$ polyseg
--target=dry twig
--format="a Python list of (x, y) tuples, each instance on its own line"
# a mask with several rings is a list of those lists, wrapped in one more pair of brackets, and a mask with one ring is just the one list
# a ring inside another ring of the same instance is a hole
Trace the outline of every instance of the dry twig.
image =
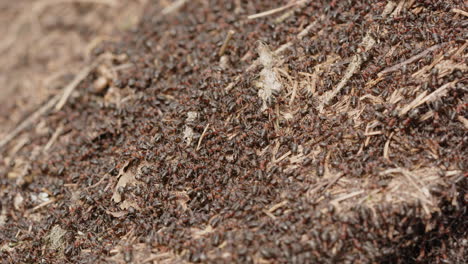
[(31, 209), (32, 212), (34, 212), (53, 203), (57, 200), (53, 199), (49, 199), (51, 200), (42, 203), (38, 205)]
[(404, 66), (420, 59), (424, 57), (431, 52), (441, 47), (444, 44), (437, 44), (439, 45), (435, 45), (416, 55), (400, 63), (385, 69), (381, 71), (378, 75), (380, 77), (388, 73), (390, 73), (398, 70)]
[(229, 43), (229, 42), (234, 34), (236, 32), (232, 30), (229, 30), (225, 39), (218, 53), (218, 57), (219, 56), (221, 57), (223, 55), (224, 55), (226, 49)]
[(188, 0), (177, 0), (171, 4), (163, 9), (161, 13), (164, 15), (166, 15), (174, 12), (181, 8), (187, 1)]
[(248, 19), (254, 19), (263, 17), (275, 14), (282, 11), (297, 5), (305, 3), (308, 0), (299, 0), (301, 1), (296, 1), (278, 8), (273, 9), (259, 13), (252, 15), (248, 16)]
[(54, 133), (50, 139), (45, 146), (43, 150), (43, 152), (47, 152), (52, 146), (55, 142), (60, 134), (62, 133), (63, 129), (63, 125), (59, 125), (59, 126)]
[(63, 93), (60, 93), (51, 98), (46, 104), (41, 107), (21, 123), (0, 141), (0, 150), (4, 147), (13, 139), (20, 133), (39, 119), (43, 115), (49, 111), (55, 106), (55, 110), (57, 111), (61, 110), (74, 90), (89, 74), (103, 59), (108, 59), (113, 57), (114, 55), (106, 53), (96, 59), (90, 66), (86, 67), (79, 72), (71, 83), (70, 83), (64, 88)]
[[(332, 90), (328, 92), (323, 96), (321, 104), (317, 107), (320, 112), (323, 112), (324, 107), (331, 102), (331, 101), (341, 90), (347, 84), (349, 80), (360, 68), (363, 60), (359, 53), (353, 56), (353, 57), (343, 77), (336, 87)], [(365, 47), (365, 51), (370, 50), (376, 43), (374, 39), (368, 33), (367, 36), (363, 39), (361, 44)]]
[(468, 12), (465, 11), (460, 9), (455, 8), (454, 7), (451, 11), (458, 14), (468, 17)]
[(354, 197), (360, 195), (365, 192), (364, 190), (360, 190), (347, 194), (343, 195), (337, 198), (330, 202), (332, 204), (338, 204), (340, 202)]
[(20, 133), (25, 129), (31, 125), (44, 114), (50, 110), (57, 103), (61, 96), (59, 93), (49, 100), (46, 104), (41, 107), (26, 119), (22, 122), (12, 131), (3, 138), (0, 142), (0, 150), (4, 147), (13, 139)]
[(468, 119), (467, 119), (464, 117), (460, 115), (460, 116), (457, 117), (459, 121), (463, 124), (466, 129), (468, 129)]
[(427, 102), (431, 102), (445, 95), (446, 95), (448, 89), (455, 86), (456, 81), (454, 81), (445, 84), (430, 94), (426, 96), (427, 92), (427, 91), (422, 92), (422, 93), (415, 98), (411, 103), (404, 107), (400, 110), (399, 116), (403, 116), (411, 110)]
[(203, 131), (198, 142), (196, 150), (198, 151), (199, 150), (203, 139), (210, 125), (211, 124), (208, 124)]
[(99, 61), (99, 59), (98, 59), (89, 66), (84, 68), (77, 74), (72, 82), (67, 85), (64, 89), (63, 94), (58, 102), (55, 107), (56, 112), (57, 111), (61, 110), (74, 90), (89, 74), (97, 65)]
[(390, 142), (394, 134), (394, 132), (392, 132), (389, 137), (384, 146), (384, 148), (383, 155), (386, 160), (390, 160), (389, 155)]

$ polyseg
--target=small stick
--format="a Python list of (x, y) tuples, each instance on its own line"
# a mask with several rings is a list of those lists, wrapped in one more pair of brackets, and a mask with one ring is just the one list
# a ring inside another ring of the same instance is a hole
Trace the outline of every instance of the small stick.
[(201, 143), (210, 125), (209, 123), (205, 128), (201, 135), (199, 140), (197, 146), (196, 150), (198, 151), (200, 148)]
[(289, 102), (289, 106), (291, 106), (293, 104), (295, 97), (297, 93), (298, 83), (299, 82), (295, 81), (293, 86), (293, 90), (291, 94), (291, 97)]
[(315, 20), (315, 21), (311, 23), (300, 32), (297, 36), (297, 37), (299, 40), (306, 36), (310, 31), (317, 23), (318, 20)]
[(455, 58), (459, 56), (460, 56), (461, 53), (466, 49), (468, 45), (468, 41), (465, 41), (465, 44), (456, 51), (455, 54), (454, 54), (450, 57)]
[(329, 203), (331, 203), (331, 204), (335, 203), (339, 203), (340, 202), (354, 197), (362, 194), (363, 192), (364, 194), (364, 190), (358, 190), (360, 191), (356, 191), (342, 196), (337, 198)]
[(56, 201), (55, 199), (51, 199), (51, 200), (44, 202), (40, 204), (33, 208), (32, 207), (32, 212), (36, 211), (42, 208), (55, 202)]
[(168, 258), (172, 256), (172, 254), (168, 252), (164, 253), (162, 253), (149, 257), (141, 262), (144, 263), (153, 262), (160, 259), (164, 259)]
[(320, 105), (319, 106), (319, 111), (322, 112), (324, 107), (325, 106), (336, 96), (347, 83), (350, 78), (355, 74), (360, 67), (362, 63), (362, 59), (359, 55), (355, 55), (352, 60), (347, 69), (345, 74), (341, 80), (335, 88), (325, 94)]
[(177, 0), (171, 4), (163, 9), (161, 13), (164, 15), (167, 15), (176, 11), (182, 7), (187, 1), (188, 0)]
[[(337, 182), (339, 181), (339, 179), (345, 175), (344, 173), (340, 172), (334, 178), (327, 182), (322, 183), (314, 188), (312, 191), (320, 190), (320, 195), (317, 195), (315, 201), (316, 202), (318, 202), (318, 199), (321, 197), (322, 193), (323, 193)], [(324, 188), (321, 190), (319, 189)]]
[(0, 142), (0, 149), (1, 149), (5, 146), (20, 133), (25, 129), (32, 124), (55, 105), (60, 98), (60, 94), (57, 94), (52, 98), (44, 105), (36, 111), (30, 116), (22, 122), (12, 131), (3, 138)]
[(259, 13), (252, 15), (248, 16), (248, 19), (254, 19), (263, 17), (275, 14), (276, 13), (280, 12), (296, 5), (301, 4), (306, 2), (306, 0), (300, 0), (302, 1), (297, 1), (286, 5), (278, 8), (273, 9)]
[(272, 213), (276, 210), (282, 207), (288, 203), (288, 201), (283, 201), (279, 203), (272, 206), (268, 211), (268, 212)]
[(454, 81), (445, 84), (430, 94), (426, 96), (427, 92), (425, 91), (416, 97), (412, 102), (402, 109), (401, 110), (399, 114), (400, 117), (404, 115), (411, 110), (427, 102), (431, 102), (436, 100), (436, 99), (446, 95), (447, 90), (455, 85), (456, 81)]
[(456, 118), (464, 125), (465, 129), (468, 129), (468, 119), (467, 119), (464, 117), (460, 115)]
[(47, 152), (49, 150), (63, 130), (63, 125), (61, 124), (56, 130), (46, 145), (43, 150), (43, 152)]
[(57, 111), (61, 110), (67, 101), (69, 97), (74, 90), (89, 74), (92, 70), (94, 70), (101, 61), (105, 59), (111, 59), (116, 57), (115, 55), (107, 53), (104, 53), (97, 58), (92, 62), (90, 66), (86, 67), (79, 72), (71, 83), (68, 84), (64, 89), (63, 94), (59, 101), (55, 107), (56, 112)]
[(105, 175), (97, 182), (91, 186), (87, 187), (86, 190), (88, 190), (92, 188), (94, 188), (101, 184), (103, 181), (104, 183), (104, 180), (108, 178), (108, 175), (107, 174)]
[(380, 192), (381, 191), (383, 190), (380, 189), (379, 189), (372, 191), (372, 192), (360, 199), (357, 203), (357, 204), (361, 204), (366, 200), (372, 196)]
[(13, 146), (11, 151), (10, 152), (10, 157), (11, 157), (15, 156), (18, 151), (20, 150), (28, 143), (29, 139), (28, 137), (24, 137), (22, 138), (16, 142), (17, 143)]
[(61, 109), (65, 104), (71, 94), (76, 87), (97, 65), (103, 58), (112, 58), (114, 55), (106, 53), (97, 58), (92, 64), (81, 71), (75, 78), (75, 79), (64, 88), (63, 94), (58, 94), (53, 97), (44, 105), (22, 122), (12, 131), (3, 138), (0, 142), (0, 150), (5, 146), (20, 133), (25, 129), (32, 124), (44, 114), (54, 107), (57, 111)]
[(220, 57), (225, 54), (224, 53), (229, 43), (229, 42), (234, 34), (236, 32), (232, 30), (229, 30), (223, 44), (222, 45), (218, 53), (218, 54)]
[(389, 152), (390, 142), (394, 134), (394, 132), (392, 132), (389, 137), (387, 141), (384, 146), (384, 148), (383, 155), (386, 160), (390, 161), (389, 154)]
[(385, 74), (393, 72), (398, 70), (404, 66), (405, 65), (409, 64), (422, 58), (431, 52), (441, 47), (443, 45), (441, 44), (437, 44), (439, 45), (435, 45), (416, 55), (400, 63), (385, 69), (378, 73), (378, 77), (380, 77), (384, 75)]
[(434, 58), (432, 63), (429, 65), (423, 67), (419, 70), (411, 75), (413, 77), (419, 77), (423, 74), (427, 72), (433, 68), (436, 65), (444, 59), (443, 51), (437, 55), (438, 56)]
[(458, 14), (465, 16), (467, 16), (468, 18), (468, 12), (461, 10), (462, 9), (453, 8), (451, 11)]
[[(347, 68), (346, 72), (341, 80), (334, 89), (324, 94), (321, 104), (318, 107), (319, 112), (323, 112), (324, 107), (330, 103), (335, 96), (337, 96), (340, 91), (344, 88), (353, 75), (359, 70), (361, 66), (364, 61), (360, 55), (361, 54), (355, 54), (352, 58), (350, 63)], [(362, 40), (361, 44), (365, 46), (365, 51), (370, 50), (376, 43), (374, 39), (368, 33)]]
[(274, 160), (273, 163), (277, 163), (281, 161), (287, 157), (293, 152), (289, 151), (287, 152), (282, 156), (277, 159)]
[(383, 11), (381, 15), (384, 19), (386, 17), (394, 10), (397, 5), (396, 3), (392, 1), (388, 1), (387, 5), (385, 6)]
[(57, 111), (61, 110), (74, 90), (89, 74), (97, 65), (97, 60), (88, 67), (86, 67), (80, 72), (77, 75), (72, 82), (67, 85), (64, 89), (63, 95), (62, 96), (59, 101), (55, 107), (56, 112)]
[(404, 4), (405, 4), (406, 0), (400, 0), (399, 4), (396, 7), (393, 12), (392, 14), (391, 12), (391, 16), (394, 17), (398, 16), (403, 8)]
[(364, 136), (372, 136), (379, 135), (383, 134), (382, 131), (374, 131), (365, 133), (364, 132)]
[(264, 209), (261, 211), (263, 212), (268, 216), (274, 220), (276, 219), (276, 216), (275, 216), (270, 212)]

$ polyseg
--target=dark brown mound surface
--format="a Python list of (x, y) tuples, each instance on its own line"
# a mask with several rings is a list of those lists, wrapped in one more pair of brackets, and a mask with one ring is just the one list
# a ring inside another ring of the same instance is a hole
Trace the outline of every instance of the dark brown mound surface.
[[(466, 263), (467, 245), (467, 101), (466, 6), (460, 1), (300, 1), (296, 4), (286, 1), (188, 1), (150, 3), (138, 27), (121, 38), (120, 42), (107, 43), (95, 50), (96, 62), (84, 71), (84, 79), (71, 94), (63, 107), (47, 108), (47, 115), (29, 130), (30, 143), (10, 142), (4, 147), (1, 168), (0, 258), (7, 263), (131, 263), (172, 263), (193, 262), (216, 263)], [(284, 6), (279, 12), (260, 13)]]

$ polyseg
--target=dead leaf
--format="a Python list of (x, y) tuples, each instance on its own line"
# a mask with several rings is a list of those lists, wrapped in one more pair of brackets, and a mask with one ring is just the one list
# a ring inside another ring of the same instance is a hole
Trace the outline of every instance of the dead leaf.
[(64, 242), (65, 244), (64, 237), (67, 232), (66, 230), (62, 229), (59, 225), (55, 225), (52, 229), (47, 237), (48, 240), (50, 244), (50, 248), (55, 250), (56, 249), (62, 249), (65, 247)]
[(124, 216), (129, 212), (125, 211), (113, 212), (108, 210), (106, 210), (106, 213), (116, 218), (119, 218)]
[(19, 193), (18, 192), (15, 196), (14, 201), (14, 208), (19, 211), (20, 210), (22, 209), (24, 200), (23, 196)]
[(123, 188), (130, 184), (134, 184), (138, 182), (137, 181), (135, 177), (135, 173), (131, 170), (129, 168), (133, 160), (129, 160), (131, 161), (127, 161), (125, 165), (120, 169), (119, 174), (117, 177), (119, 178), (117, 185), (116, 184), (112, 198), (114, 202), (118, 203), (122, 201), (122, 196), (120, 192), (119, 191), (119, 187)]

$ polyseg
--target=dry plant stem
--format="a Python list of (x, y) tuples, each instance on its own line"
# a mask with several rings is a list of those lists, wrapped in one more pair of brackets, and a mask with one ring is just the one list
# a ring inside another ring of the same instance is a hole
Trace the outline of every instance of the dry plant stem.
[(409, 104), (406, 107), (402, 108), (399, 114), (400, 117), (404, 115), (410, 111), (411, 110), (427, 102), (431, 102), (445, 95), (448, 89), (454, 86), (456, 82), (457, 81), (453, 81), (445, 84), (430, 94), (426, 96), (427, 91), (425, 91), (419, 95)]
[(452, 12), (468, 17), (468, 12), (465, 11), (460, 9), (455, 8), (451, 10)]
[(97, 182), (91, 186), (87, 187), (86, 189), (88, 190), (96, 187), (102, 183), (108, 178), (108, 174), (105, 175)]
[(388, 16), (393, 11), (397, 5), (396, 3), (392, 1), (388, 1), (388, 2), (383, 11), (381, 15), (384, 18)]
[(333, 204), (336, 204), (340, 202), (354, 197), (362, 194), (366, 191), (363, 190), (358, 190), (360, 191), (357, 191), (341, 196), (334, 200), (329, 203)]
[(392, 138), (394, 134), (394, 132), (392, 132), (389, 137), (384, 146), (384, 150), (383, 155), (386, 160), (390, 161), (389, 155), (390, 143)]
[(83, 81), (89, 74), (97, 65), (99, 60), (94, 61), (90, 66), (86, 67), (76, 76), (72, 82), (65, 87), (64, 91), (62, 96), (55, 107), (56, 112), (57, 111), (61, 110), (74, 90), (82, 80)]
[(468, 46), (468, 40), (464, 42), (466, 43), (456, 51), (455, 54), (454, 53), (451, 57), (452, 59), (460, 56)]
[(276, 216), (272, 214), (272, 213), (264, 209), (261, 211), (264, 213), (272, 219), (275, 220), (276, 218)]
[(275, 14), (282, 11), (299, 4), (305, 3), (306, 1), (307, 0), (302, 0), (300, 1), (296, 1), (294, 2), (278, 8), (273, 9), (259, 13), (252, 15), (248, 16), (248, 19), (254, 19), (263, 17)]
[(199, 140), (197, 146), (196, 150), (198, 151), (199, 150), (203, 139), (210, 125), (209, 123), (205, 128), (201, 135)]
[(223, 54), (224, 55), (226, 49), (229, 43), (229, 42), (234, 34), (235, 32), (233, 30), (229, 30), (225, 39), (222, 45), (222, 46), (219, 51), (218, 56), (220, 56), (220, 58)]
[(55, 142), (60, 134), (62, 133), (63, 129), (63, 125), (60, 125), (56, 130), (49, 141), (48, 142), (45, 146), (43, 152), (47, 152), (52, 146)]
[(352, 60), (348, 67), (348, 68), (345, 74), (335, 89), (325, 94), (321, 104), (319, 106), (319, 111), (322, 112), (325, 105), (327, 105), (341, 90), (347, 83), (349, 80), (360, 67), (361, 63), (362, 65), (362, 60), (359, 55), (355, 55)]
[(34, 212), (55, 202), (56, 200), (54, 199), (52, 199), (46, 202), (44, 202), (31, 209), (32, 212)]
[(289, 202), (287, 201), (283, 201), (279, 203), (272, 206), (272, 207), (267, 211), (271, 213), (287, 204)]
[(56, 111), (60, 110), (65, 104), (69, 97), (76, 87), (83, 79), (87, 77), (90, 72), (94, 69), (103, 58), (110, 58), (114, 55), (108, 54), (103, 54), (94, 61), (90, 66), (86, 67), (76, 76), (74, 80), (65, 87), (62, 94), (58, 94), (51, 98), (46, 104), (41, 107), (30, 116), (22, 122), (14, 129), (3, 138), (0, 142), (0, 151), (13, 139), (20, 133), (29, 126), (36, 122), (39, 118), (50, 110), (55, 106)]
[(391, 15), (393, 17), (397, 17), (399, 15), (403, 8), (405, 3), (406, 3), (406, 0), (400, 0), (400, 1), (396, 7)]
[[(364, 62), (359, 53), (353, 56), (353, 57), (343, 77), (336, 87), (331, 91), (327, 92), (322, 98), (322, 102), (318, 107), (319, 112), (323, 112), (325, 106), (329, 104), (334, 97), (341, 91), (348, 82), (353, 75), (359, 70), (363, 62)], [(375, 44), (375, 40), (368, 34), (362, 39), (361, 45), (365, 46), (365, 51), (370, 50)]]
[[(394, 173), (399, 173), (406, 177), (411, 184), (422, 194), (423, 194), (423, 198), (419, 197), (421, 200), (425, 200), (427, 202), (431, 204), (431, 202), (426, 198), (430, 198), (430, 195), (428, 191), (425, 187), (422, 187), (416, 182), (416, 180), (411, 172), (403, 168), (396, 168), (394, 169), (389, 169), (385, 171), (384, 171), (380, 174), (383, 175)], [(420, 183), (423, 186), (425, 185), (421, 183)]]
[(18, 140), (17, 141), (15, 145), (14, 145), (9, 153), (10, 158), (14, 157), (19, 150), (20, 150), (28, 143), (29, 139), (28, 137), (23, 137)]
[[(334, 178), (327, 182), (324, 182), (319, 185), (312, 190), (315, 191), (321, 191), (315, 196), (315, 200), (317, 203), (317, 201), (325, 191), (331, 187), (336, 183), (338, 182), (340, 178), (344, 176), (345, 174), (340, 172)], [(321, 190), (319, 189), (324, 188)]]
[(378, 190), (375, 190), (369, 193), (365, 196), (360, 199), (357, 203), (357, 204), (361, 204), (365, 201), (370, 198), (374, 195), (382, 191), (381, 189), (376, 189)]
[(468, 128), (468, 119), (466, 119), (466, 118), (462, 116), (459, 116), (457, 117), (460, 122), (464, 125), (467, 130)]
[(142, 261), (142, 263), (153, 263), (153, 262), (161, 259), (168, 258), (172, 256), (173, 255), (167, 252), (165, 253), (163, 253), (152, 256)]
[(35, 122), (43, 115), (47, 112), (58, 102), (61, 97), (60, 93), (56, 95), (52, 98), (44, 105), (36, 111), (30, 116), (22, 122), (12, 131), (3, 138), (0, 142), (0, 151), (13, 139), (20, 133), (29, 126), (33, 124)]
[(318, 20), (316, 20), (310, 24), (299, 33), (297, 37), (299, 40), (306, 36), (310, 31), (317, 23)]
[(391, 67), (387, 68), (383, 70), (379, 73), (378, 74), (379, 77), (383, 76), (385, 74), (393, 72), (398, 70), (404, 66), (420, 59), (424, 57), (431, 52), (443, 46), (443, 44), (437, 44), (439, 45), (435, 45), (416, 55), (402, 62)]
[(172, 4), (164, 8), (161, 13), (164, 15), (166, 15), (174, 12), (181, 8), (187, 1), (188, 0), (177, 0)]
[(420, 70), (412, 74), (412, 77), (420, 77), (425, 73), (426, 73), (432, 69), (436, 65), (442, 61), (443, 61), (444, 57), (443, 52), (440, 52), (434, 59), (432, 63), (431, 64), (421, 68)]

